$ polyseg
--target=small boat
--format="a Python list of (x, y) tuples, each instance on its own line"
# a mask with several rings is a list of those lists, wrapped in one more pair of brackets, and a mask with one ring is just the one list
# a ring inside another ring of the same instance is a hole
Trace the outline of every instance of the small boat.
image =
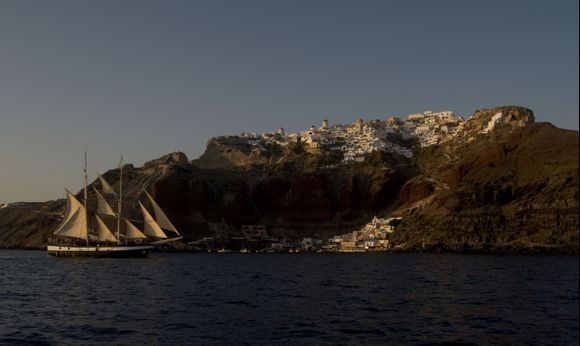
[[(142, 230), (133, 224), (138, 220), (130, 220), (122, 216), (122, 160), (120, 166), (119, 195), (103, 177), (99, 175), (102, 190), (104, 194), (113, 195), (117, 200), (117, 211), (115, 212), (100, 192), (94, 189), (97, 200), (97, 210), (93, 212), (88, 211), (87, 206), (88, 195), (86, 166), (87, 162), (85, 153), (84, 200), (82, 204), (71, 192), (67, 190), (67, 205), (61, 224), (48, 239), (47, 251), (50, 255), (68, 257), (72, 256), (91, 257), (145, 257), (158, 245), (183, 239), (180, 234), (163, 211), (147, 191), (144, 191), (155, 214), (155, 219), (140, 201), (138, 202), (143, 218), (143, 226)], [(116, 232), (110, 231), (116, 223)], [(173, 234), (171, 238), (167, 236), (166, 232)]]

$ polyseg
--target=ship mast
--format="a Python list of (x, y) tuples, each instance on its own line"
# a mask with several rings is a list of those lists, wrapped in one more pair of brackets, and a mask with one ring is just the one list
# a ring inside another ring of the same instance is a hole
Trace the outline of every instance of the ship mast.
[[(87, 188), (88, 181), (87, 170), (87, 153), (88, 152), (84, 151), (84, 198), (85, 218), (85, 224), (88, 229), (88, 221), (87, 204), (88, 195)], [(89, 245), (88, 232), (86, 232), (86, 242), (87, 246)]]
[(122, 203), (122, 193), (123, 171), (123, 158), (121, 154), (121, 158), (119, 164), (120, 172), (119, 189), (119, 193), (117, 211), (117, 228), (116, 235), (118, 243), (120, 243), (120, 225), (121, 221)]

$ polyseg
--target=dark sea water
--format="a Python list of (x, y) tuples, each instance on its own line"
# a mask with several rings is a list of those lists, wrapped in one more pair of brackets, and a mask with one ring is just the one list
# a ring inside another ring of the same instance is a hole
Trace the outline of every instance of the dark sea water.
[(154, 253), (147, 259), (108, 259), (54, 258), (41, 251), (6, 251), (0, 251), (0, 344), (155, 344), (159, 345), (218, 344), (428, 344), (436, 343), (493, 344), (578, 344), (579, 256), (498, 256), (439, 254), (228, 254)]

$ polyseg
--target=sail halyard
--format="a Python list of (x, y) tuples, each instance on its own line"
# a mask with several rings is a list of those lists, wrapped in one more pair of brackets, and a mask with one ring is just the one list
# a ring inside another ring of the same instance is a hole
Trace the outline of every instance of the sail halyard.
[(154, 210), (157, 224), (163, 229), (169, 230), (177, 234), (177, 235), (181, 235), (180, 234), (160, 207), (155, 201), (149, 194), (146, 190), (145, 192), (146, 194), (149, 199), (152, 206)]
[(97, 221), (97, 237), (98, 241), (104, 242), (107, 241), (113, 242), (117, 242), (117, 239), (98, 215), (94, 215)]
[(155, 220), (151, 215), (146, 209), (140, 201), (139, 204), (143, 215), (144, 221), (143, 219), (144, 225), (144, 234), (148, 236), (165, 239), (167, 236), (160, 227)]

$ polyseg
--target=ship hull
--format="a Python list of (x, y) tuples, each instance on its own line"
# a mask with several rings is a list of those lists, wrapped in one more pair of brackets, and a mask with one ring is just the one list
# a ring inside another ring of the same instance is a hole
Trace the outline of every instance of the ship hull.
[(148, 253), (155, 247), (149, 245), (131, 246), (79, 246), (57, 245), (48, 245), (47, 250), (49, 254), (58, 257), (89, 257), (110, 258), (147, 257)]

